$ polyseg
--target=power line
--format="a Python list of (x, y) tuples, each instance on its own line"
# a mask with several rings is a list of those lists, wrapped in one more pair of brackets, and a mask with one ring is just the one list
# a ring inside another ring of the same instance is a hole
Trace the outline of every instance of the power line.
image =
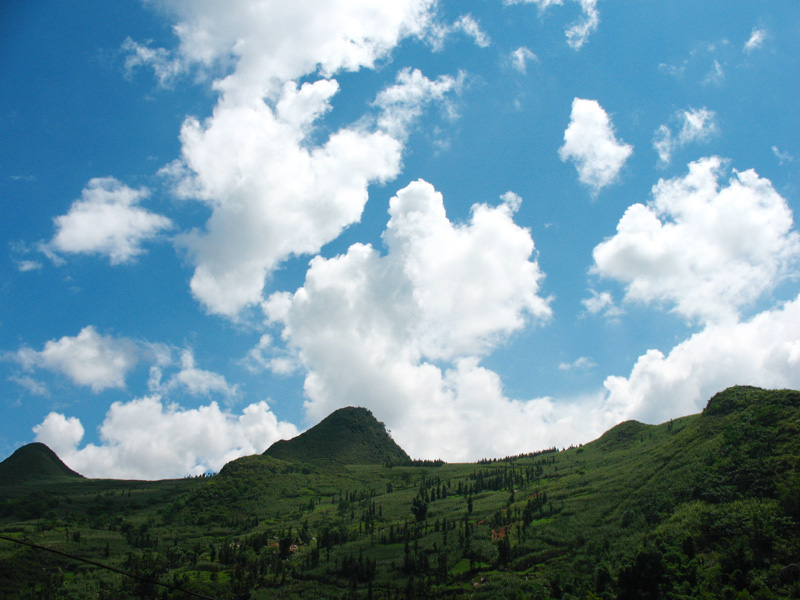
[(99, 568), (107, 570), (141, 581), (188, 594), (192, 596), (206, 600), (218, 600), (212, 597), (204, 595), (176, 586), (164, 583), (151, 579), (137, 575), (106, 565), (87, 559), (73, 555), (51, 548), (25, 541), (0, 535), (1, 539), (33, 548), (46, 551), (89, 564)]

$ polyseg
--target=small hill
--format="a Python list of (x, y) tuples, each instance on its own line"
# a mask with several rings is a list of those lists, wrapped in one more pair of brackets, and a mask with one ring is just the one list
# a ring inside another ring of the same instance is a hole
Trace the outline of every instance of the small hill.
[(706, 416), (721, 416), (743, 412), (753, 405), (771, 405), (775, 407), (800, 407), (800, 392), (793, 390), (766, 390), (751, 386), (734, 386), (715, 394), (709, 401), (702, 414)]
[(17, 485), (35, 481), (60, 480), (67, 478), (72, 479), (83, 479), (83, 476), (70, 469), (60, 459), (47, 445), (40, 443), (32, 443), (19, 448), (10, 456), (0, 463), (0, 485)]
[(345, 464), (404, 464), (410, 462), (410, 458), (406, 452), (396, 444), (387, 431), (384, 424), (377, 420), (370, 411), (364, 408), (348, 407), (337, 410), (309, 430), (290, 440), (282, 440), (275, 443), (265, 451), (264, 455), (283, 460), (298, 462), (312, 462), (322, 460), (336, 461)]
[(634, 420), (630, 420), (621, 423), (606, 432), (597, 440), (594, 443), (597, 447), (607, 451), (612, 450), (623, 449), (629, 447), (645, 433), (651, 426), (642, 423)]

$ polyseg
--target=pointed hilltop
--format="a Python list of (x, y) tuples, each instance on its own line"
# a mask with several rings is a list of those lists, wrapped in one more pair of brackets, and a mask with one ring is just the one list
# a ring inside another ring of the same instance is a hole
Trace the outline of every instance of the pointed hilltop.
[(308, 462), (327, 460), (348, 464), (402, 464), (410, 462), (410, 457), (390, 436), (384, 424), (377, 420), (367, 408), (348, 407), (337, 410), (309, 430), (290, 440), (282, 440), (275, 443), (265, 451), (263, 455), (287, 461)]
[(0, 485), (17, 485), (26, 483), (70, 479), (83, 479), (83, 476), (77, 473), (64, 464), (61, 460), (47, 445), (40, 443), (31, 443), (19, 448), (10, 456), (0, 463)]
[(592, 443), (598, 447), (607, 451), (627, 448), (644, 433), (653, 426), (649, 425), (633, 420), (629, 420), (621, 423), (608, 430), (599, 438)]

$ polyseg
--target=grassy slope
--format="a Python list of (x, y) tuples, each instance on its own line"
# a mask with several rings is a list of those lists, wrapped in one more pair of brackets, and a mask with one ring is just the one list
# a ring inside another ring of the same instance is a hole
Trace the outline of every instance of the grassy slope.
[[(627, 421), (593, 443), (566, 451), (487, 464), (449, 464), (437, 468), (291, 463), (259, 455), (232, 462), (216, 478), (158, 482), (78, 482), (65, 486), (38, 484), (2, 489), (4, 535), (22, 536), (131, 570), (151, 573), (222, 598), (250, 592), (253, 598), (272, 597), (279, 587), (284, 597), (367, 597), (372, 587), (372, 597), (683, 598), (779, 598), (800, 592), (783, 567), (798, 560), (800, 509), (800, 393), (768, 392), (751, 388), (735, 388), (714, 396), (703, 413), (654, 427)], [(66, 591), (69, 597), (88, 597), (108, 589), (111, 597), (124, 597), (126, 591), (144, 592), (129, 580), (58, 559), (64, 581), (21, 584), (19, 588), (44, 595), (46, 585)], [(37, 554), (0, 542), (0, 583), (4, 572), (40, 560)], [(410, 509), (416, 499), (427, 506), (426, 518), (419, 523)], [(290, 541), (299, 548), (288, 554)]]

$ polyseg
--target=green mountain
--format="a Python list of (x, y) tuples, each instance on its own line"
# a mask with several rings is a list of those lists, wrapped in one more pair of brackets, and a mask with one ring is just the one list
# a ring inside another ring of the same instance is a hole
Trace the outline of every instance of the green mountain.
[[(800, 434), (800, 391), (734, 387), (714, 395), (703, 412), (654, 426), (627, 420), (592, 442), (560, 451), (553, 449), (471, 464), (403, 463), (377, 460), (365, 438), (386, 441), (386, 430), (364, 409), (344, 409), (296, 439), (276, 445), (285, 458), (257, 455), (234, 460), (213, 477), (156, 482), (86, 480), (38, 481), (0, 488), (0, 598), (187, 598), (189, 592), (215, 598), (346, 598), (355, 600), (409, 598), (525, 598), (535, 600), (618, 599), (690, 600), (800, 598)], [(24, 540), (107, 565), (139, 579), (14, 545), (8, 538)], [(363, 448), (351, 459), (337, 443), (343, 439)], [(376, 462), (362, 463), (365, 451)]]
[(410, 458), (402, 448), (396, 444), (387, 431), (384, 424), (378, 421), (369, 410), (364, 408), (348, 407), (337, 410), (309, 430), (290, 440), (282, 440), (275, 443), (265, 451), (263, 455), (287, 461), (300, 462), (314, 462), (322, 460), (334, 461), (344, 464), (409, 464)]
[(47, 445), (40, 443), (31, 443), (18, 449), (10, 456), (0, 463), (0, 485), (17, 485), (35, 481), (46, 481), (51, 480), (55, 481), (67, 479), (84, 478), (66, 466), (54, 452)]

